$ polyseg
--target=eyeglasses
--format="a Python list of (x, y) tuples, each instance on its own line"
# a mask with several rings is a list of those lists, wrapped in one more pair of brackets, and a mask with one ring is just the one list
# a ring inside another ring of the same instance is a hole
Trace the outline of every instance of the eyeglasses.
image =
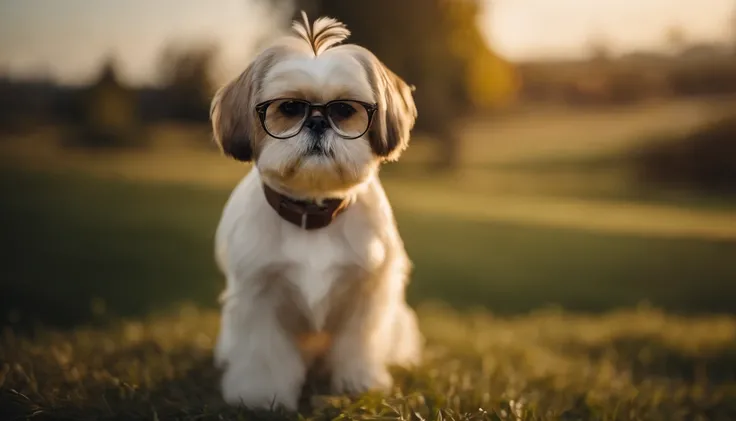
[[(334, 100), (323, 104), (313, 103), (300, 99), (283, 98), (265, 101), (257, 104), (255, 108), (265, 131), (271, 136), (278, 139), (288, 139), (299, 133), (309, 120), (311, 129), (315, 125), (322, 129), (326, 129), (328, 124), (339, 136), (348, 139), (355, 139), (364, 135), (370, 127), (377, 105), (355, 100)], [(321, 111), (322, 116), (312, 116), (313, 110)]]

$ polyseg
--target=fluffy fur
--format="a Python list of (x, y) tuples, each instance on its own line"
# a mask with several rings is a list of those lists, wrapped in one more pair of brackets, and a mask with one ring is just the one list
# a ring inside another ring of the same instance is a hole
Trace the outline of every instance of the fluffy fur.
[[(215, 352), (216, 363), (224, 369), (221, 387), (226, 402), (257, 408), (280, 406), (295, 410), (308, 371), (318, 369), (329, 376), (333, 393), (360, 393), (372, 390), (389, 390), (393, 383), (387, 367), (394, 365), (409, 367), (420, 362), (422, 341), (414, 313), (405, 302), (405, 288), (411, 266), (395, 223), (391, 207), (376, 173), (381, 162), (397, 159), (407, 145), (417, 113), (409, 87), (366, 49), (353, 45), (337, 45), (350, 34), (343, 24), (331, 18), (318, 19), (310, 26), (305, 15), (303, 24), (295, 24), (293, 32), (262, 52), (240, 76), (220, 89), (213, 100), (211, 114), (214, 136), (224, 153), (242, 161), (254, 161), (254, 167), (238, 185), (227, 202), (216, 233), (216, 260), (227, 281), (223, 294), (221, 328)], [(280, 141), (265, 134), (254, 108), (258, 102), (282, 97), (300, 98), (316, 102), (345, 98), (379, 104), (371, 128), (362, 138), (346, 140), (329, 129), (320, 137), (327, 154), (307, 154), (309, 142), (315, 141), (306, 128), (294, 137)], [(283, 219), (266, 203), (261, 183), (294, 198), (319, 200), (328, 197), (348, 197), (353, 204), (328, 227), (307, 232)]]

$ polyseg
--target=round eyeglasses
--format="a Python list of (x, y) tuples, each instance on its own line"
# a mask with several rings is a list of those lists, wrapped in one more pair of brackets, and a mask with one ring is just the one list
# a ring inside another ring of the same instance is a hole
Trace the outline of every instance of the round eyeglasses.
[(335, 100), (322, 104), (314, 103), (299, 99), (283, 98), (265, 101), (257, 104), (255, 108), (265, 131), (271, 136), (278, 139), (285, 139), (293, 137), (300, 132), (308, 120), (312, 120), (313, 109), (322, 113), (322, 122), (326, 121), (336, 134), (346, 139), (355, 139), (364, 135), (370, 127), (377, 105), (355, 100)]

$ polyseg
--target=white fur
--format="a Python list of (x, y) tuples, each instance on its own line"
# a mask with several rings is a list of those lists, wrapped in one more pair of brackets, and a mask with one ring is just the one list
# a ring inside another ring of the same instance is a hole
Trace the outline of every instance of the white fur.
[[(283, 407), (295, 410), (308, 371), (318, 362), (329, 374), (333, 393), (360, 393), (372, 390), (387, 391), (392, 385), (389, 365), (409, 367), (420, 362), (422, 339), (413, 310), (405, 303), (405, 289), (411, 265), (402, 244), (390, 204), (377, 176), (379, 164), (390, 156), (377, 154), (369, 136), (388, 136), (390, 124), (392, 135), (401, 137), (395, 156), (404, 148), (416, 113), (411, 97), (399, 97), (409, 90), (399, 78), (389, 85), (390, 76), (373, 57), (366, 61), (367, 51), (346, 47), (323, 48), (318, 55), (302, 46), (273, 57), (271, 67), (259, 67), (222, 89), (213, 101), (213, 126), (216, 139), (226, 152), (245, 137), (228, 135), (251, 125), (257, 102), (295, 93), (311, 101), (354, 99), (378, 103), (377, 118), (384, 129), (357, 139), (344, 139), (329, 130), (321, 138), (331, 155), (307, 155), (306, 146), (313, 140), (303, 131), (289, 139), (272, 139), (263, 132), (249, 140), (258, 151), (254, 167), (235, 188), (224, 209), (215, 237), (216, 260), (227, 281), (222, 297), (222, 321), (215, 352), (216, 364), (224, 369), (222, 391), (226, 402), (257, 408)], [(315, 199), (343, 196), (352, 204), (327, 227), (308, 231), (283, 220), (266, 201), (262, 184), (293, 197)], [(333, 39), (341, 38), (343, 31), (337, 28)], [(393, 105), (387, 105), (387, 95), (393, 95)], [(313, 346), (313, 339), (328, 338)], [(260, 90), (249, 89), (256, 81)]]
[(330, 92), (343, 86), (350, 86), (352, 95), (350, 99), (366, 101), (373, 101), (373, 90), (366, 80), (364, 68), (355, 60), (346, 60), (344, 55), (338, 49), (334, 49), (317, 56), (295, 56), (275, 64), (267, 76), (261, 96), (263, 99), (278, 97), (284, 92), (303, 91), (314, 95), (319, 99), (325, 101), (345, 93), (340, 91)]
[(273, 402), (295, 410), (308, 366), (275, 316), (271, 301), (258, 294), (262, 280), (256, 278), (266, 266), (287, 262), (294, 265), (288, 272), (288, 281), (294, 284), (307, 302), (306, 314), (320, 329), (331, 303), (323, 300), (337, 279), (335, 270), (345, 265), (356, 265), (375, 275), (370, 281), (377, 284), (379, 298), (371, 302), (375, 320), (358, 320), (335, 336), (329, 358), (335, 392), (361, 392), (373, 389), (388, 389), (392, 381), (386, 369), (391, 364), (410, 366), (419, 362), (421, 342), (414, 314), (404, 301), (404, 290), (409, 264), (393, 219), (389, 203), (377, 178), (373, 178), (358, 190), (354, 204), (332, 224), (322, 230), (306, 231), (285, 221), (271, 209), (265, 200), (258, 171), (250, 172), (236, 188), (226, 205), (216, 235), (216, 257), (222, 271), (226, 274), (227, 286), (223, 296), (222, 325), (215, 356), (218, 364), (226, 368), (222, 386), (226, 401), (254, 407), (269, 407)]
[[(347, 140), (330, 131), (324, 137), (325, 142), (335, 155), (335, 159), (317, 156), (303, 157), (311, 141), (310, 137), (302, 132), (291, 138), (277, 141), (264, 142), (257, 164), (265, 180), (291, 193), (309, 196), (328, 195), (343, 195), (345, 188), (364, 181), (370, 177), (378, 163), (367, 142), (354, 139)], [(302, 96), (315, 102), (325, 102), (335, 99), (351, 99), (374, 103), (376, 99), (363, 67), (350, 55), (335, 48), (318, 56), (292, 55), (274, 64), (263, 79), (263, 89), (258, 93), (257, 102), (274, 98), (294, 96), (293, 92), (300, 92)], [(297, 159), (302, 160), (301, 166), (303, 170), (291, 177), (283, 177), (288, 167)], [(342, 177), (338, 177), (334, 167), (338, 163), (342, 168)]]

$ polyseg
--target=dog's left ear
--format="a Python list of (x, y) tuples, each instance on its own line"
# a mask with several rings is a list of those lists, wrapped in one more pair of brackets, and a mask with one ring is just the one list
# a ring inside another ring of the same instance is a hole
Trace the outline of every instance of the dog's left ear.
[(259, 128), (255, 108), (256, 94), (260, 90), (263, 77), (273, 60), (276, 53), (276, 50), (267, 50), (260, 54), (247, 68), (241, 75), (218, 90), (213, 99), (210, 108), (210, 117), (215, 141), (225, 154), (238, 160), (247, 162), (253, 159), (256, 137)]
[(360, 60), (363, 64), (377, 99), (378, 107), (375, 113), (369, 135), (371, 146), (375, 154), (387, 161), (396, 161), (408, 145), (411, 131), (417, 117), (417, 111), (412, 94), (413, 89), (402, 79), (390, 70), (371, 53), (361, 48)]

